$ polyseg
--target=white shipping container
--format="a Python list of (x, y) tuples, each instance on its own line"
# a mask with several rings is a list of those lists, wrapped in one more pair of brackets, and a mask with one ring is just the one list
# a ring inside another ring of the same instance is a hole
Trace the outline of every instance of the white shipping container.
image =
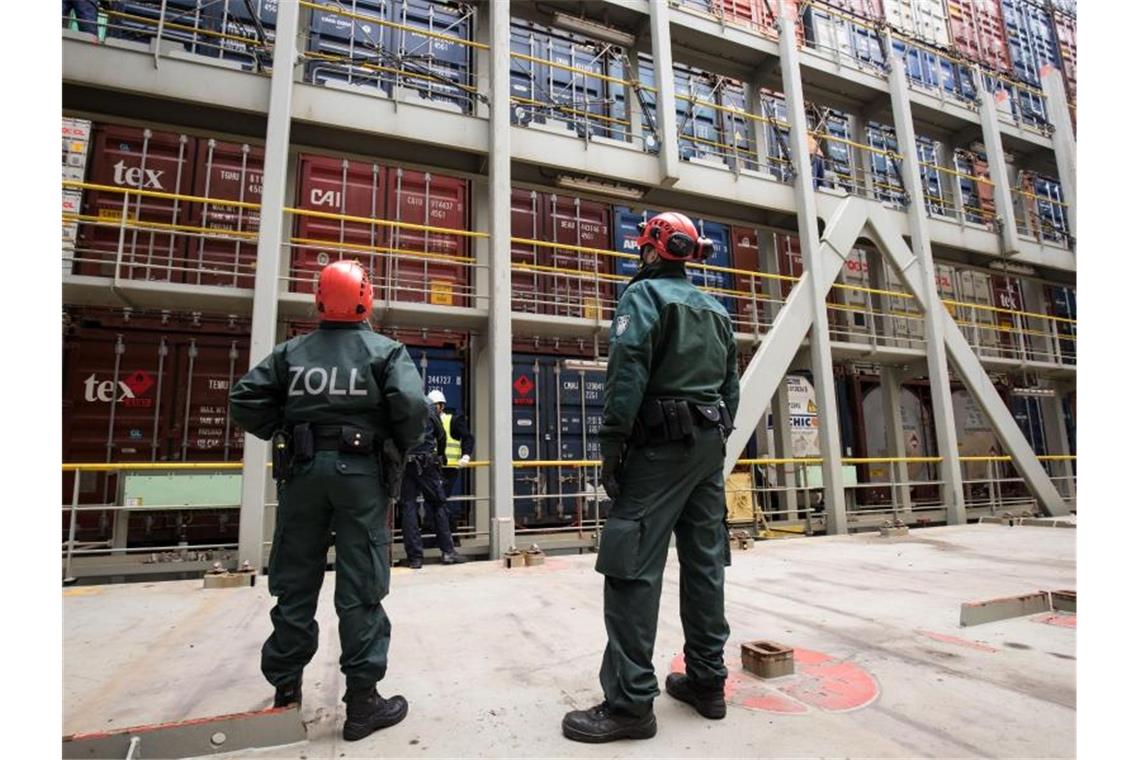
[(883, 0), (883, 9), (886, 22), (893, 28), (901, 32), (906, 36), (945, 48), (950, 48), (950, 37), (946, 11), (942, 0)]
[[(72, 257), (77, 239), (78, 221), (73, 220), (69, 221), (65, 219), (62, 223), (63, 251), (65, 257), (63, 263), (63, 273), (68, 274), (72, 273), (73, 264)], [(81, 212), (82, 192), (78, 190), (64, 190), (62, 194), (62, 215), (77, 215)]]

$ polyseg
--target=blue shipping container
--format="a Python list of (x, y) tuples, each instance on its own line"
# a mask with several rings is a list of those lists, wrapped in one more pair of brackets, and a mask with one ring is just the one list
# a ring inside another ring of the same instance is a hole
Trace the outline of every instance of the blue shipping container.
[(1055, 37), (1049, 10), (1030, 0), (1002, 0), (1001, 5), (1010, 55), (1016, 77), (1035, 86), (1040, 87), (1040, 68), (1048, 63), (1060, 69)]
[[(515, 354), (513, 358), (512, 389), (512, 450), (515, 461), (574, 461), (600, 459), (599, 434), (604, 401), (605, 371), (568, 367), (561, 356)], [(594, 515), (595, 468), (568, 467), (517, 468), (514, 475), (515, 513), (518, 524), (529, 527), (558, 526), (576, 523), (580, 513), (584, 520)], [(608, 505), (599, 505), (601, 516), (605, 516)]]

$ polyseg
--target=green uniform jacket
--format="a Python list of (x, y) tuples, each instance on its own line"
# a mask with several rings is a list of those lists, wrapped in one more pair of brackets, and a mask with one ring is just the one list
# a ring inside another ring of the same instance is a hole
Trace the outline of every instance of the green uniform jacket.
[(379, 439), (392, 438), (400, 451), (407, 451), (421, 440), (428, 413), (420, 375), (403, 345), (372, 331), (367, 323), (322, 322), (317, 330), (277, 345), (268, 357), (250, 371), (231, 389), (230, 402), (233, 419), (253, 436), (268, 440), (276, 429), (306, 422), (321, 425), (350, 425), (374, 432)]
[(730, 318), (722, 304), (687, 281), (682, 265), (664, 264), (644, 271), (627, 287), (618, 303), (611, 327), (603, 422), (600, 434), (602, 455), (618, 454), (631, 432), (643, 400), (653, 398), (677, 398), (710, 405), (722, 399), (734, 418), (739, 400), (737, 354)]

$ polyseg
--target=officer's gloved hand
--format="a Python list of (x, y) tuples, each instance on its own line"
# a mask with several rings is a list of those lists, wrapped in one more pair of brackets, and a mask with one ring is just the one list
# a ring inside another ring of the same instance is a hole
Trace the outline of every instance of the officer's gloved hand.
[(457, 463), (461, 467), (469, 465), (470, 461), (470, 456), (465, 454), (461, 456)]
[(616, 500), (620, 494), (620, 487), (619, 482), (622, 465), (622, 457), (620, 453), (613, 453), (609, 454), (604, 454), (602, 460), (601, 483), (606, 492), (607, 496), (612, 500)]

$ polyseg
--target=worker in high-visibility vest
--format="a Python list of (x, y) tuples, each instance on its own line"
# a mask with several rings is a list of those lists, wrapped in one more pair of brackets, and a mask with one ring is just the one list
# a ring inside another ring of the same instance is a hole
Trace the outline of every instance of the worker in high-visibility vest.
[[(449, 497), (453, 495), (454, 485), (460, 475), (460, 468), (466, 467), (470, 462), (474, 447), (474, 438), (470, 430), (467, 418), (460, 412), (449, 413), (445, 410), (447, 402), (446, 396), (438, 389), (434, 389), (427, 394), (429, 400), (439, 412), (446, 436), (445, 464), (442, 471), (445, 494)], [(459, 518), (466, 507), (462, 502), (449, 502), (448, 509), (452, 534), (456, 531)]]

